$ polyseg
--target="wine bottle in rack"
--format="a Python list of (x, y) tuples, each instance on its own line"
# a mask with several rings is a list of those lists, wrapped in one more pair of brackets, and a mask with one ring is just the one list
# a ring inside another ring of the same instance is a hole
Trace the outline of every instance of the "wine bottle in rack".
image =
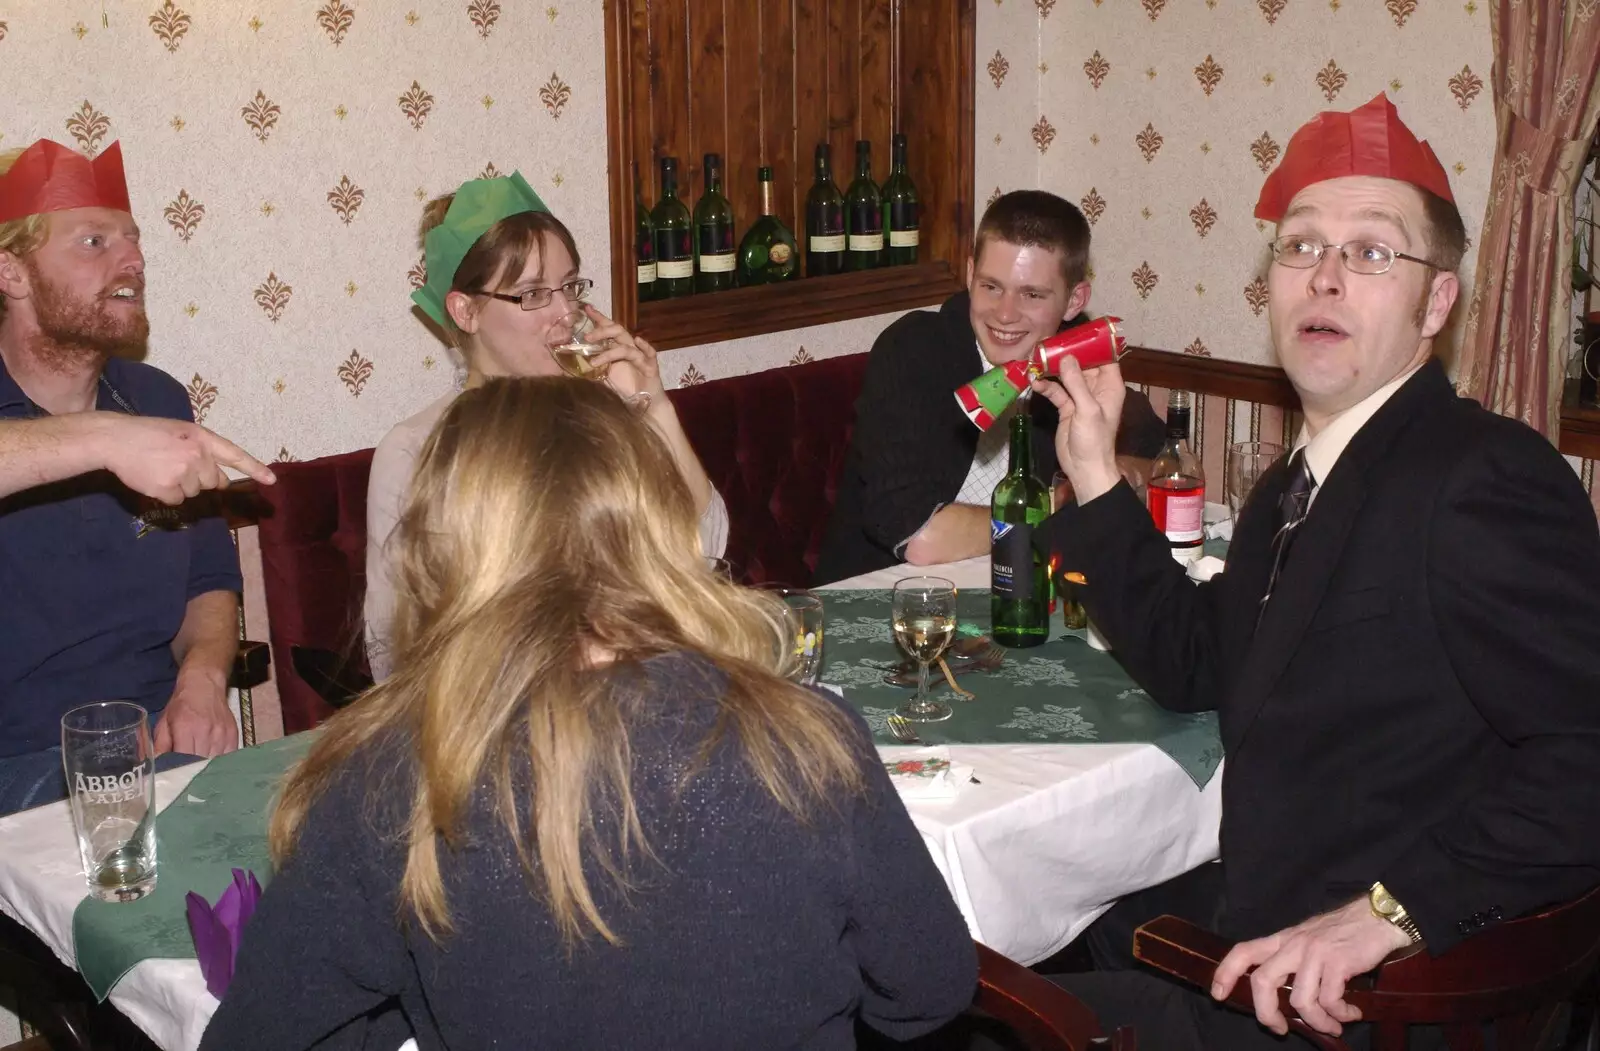
[(692, 219), (689, 210), (678, 197), (678, 158), (669, 156), (661, 158), (661, 198), (651, 214), (655, 235), (655, 252), (657, 273), (656, 292), (658, 298), (674, 298), (692, 294), (694, 290), (694, 240)]
[(722, 162), (720, 154), (708, 153), (704, 157), (705, 190), (695, 207), (694, 216), (696, 263), (695, 292), (720, 292), (736, 286), (735, 218), (731, 204), (722, 192)]
[(794, 237), (776, 213), (772, 168), (762, 167), (758, 170), (761, 216), (752, 224), (741, 242), (738, 254), (738, 276), (741, 287), (792, 280), (798, 273), (799, 261)]
[(907, 170), (907, 140), (905, 134), (894, 134), (892, 141), (892, 166), (890, 175), (882, 187), (883, 213), (883, 227), (886, 237), (885, 264), (891, 266), (917, 263), (920, 240), (919, 233), (919, 205), (916, 187)]
[(871, 170), (871, 142), (866, 140), (858, 140), (855, 145), (856, 161), (856, 174), (846, 194), (847, 252), (846, 269), (853, 271), (873, 269), (882, 265), (884, 244), (882, 199)]
[(655, 299), (657, 275), (655, 248), (655, 229), (648, 209), (644, 206), (637, 162), (633, 166), (634, 196), (634, 208), (636, 223), (636, 235), (637, 295), (639, 303)]
[(1183, 564), (1198, 559), (1203, 553), (1204, 534), (1205, 478), (1202, 466), (1190, 447), (1191, 397), (1187, 391), (1171, 390), (1166, 421), (1167, 441), (1151, 465), (1147, 491), (1148, 505), (1156, 526), (1166, 535), (1174, 558)]
[(846, 247), (844, 199), (833, 179), (831, 168), (831, 149), (826, 143), (817, 145), (815, 152), (815, 180), (807, 199), (806, 228), (806, 273), (808, 277), (836, 274), (843, 271)]

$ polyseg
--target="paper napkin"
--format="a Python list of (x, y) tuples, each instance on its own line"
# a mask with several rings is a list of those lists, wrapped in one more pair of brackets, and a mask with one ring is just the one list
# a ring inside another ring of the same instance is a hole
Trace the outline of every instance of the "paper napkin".
[(884, 760), (884, 766), (902, 799), (930, 799), (953, 798), (961, 786), (973, 780), (973, 767), (951, 762), (948, 748), (943, 746), (909, 750), (896, 753), (893, 758)]
[(207, 989), (220, 1000), (231, 981), (242, 930), (252, 916), (263, 890), (253, 872), (233, 868), (232, 883), (220, 896), (215, 906), (210, 905), (203, 897), (191, 891), (186, 896), (188, 922)]

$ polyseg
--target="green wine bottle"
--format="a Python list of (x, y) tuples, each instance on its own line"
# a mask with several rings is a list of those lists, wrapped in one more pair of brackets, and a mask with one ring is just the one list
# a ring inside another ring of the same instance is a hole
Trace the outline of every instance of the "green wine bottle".
[(690, 295), (694, 290), (694, 241), (692, 220), (688, 209), (677, 196), (678, 184), (677, 157), (661, 158), (661, 197), (650, 217), (654, 227), (658, 298), (673, 298)]
[(846, 246), (844, 200), (831, 174), (831, 149), (826, 143), (817, 145), (815, 152), (815, 180), (807, 199), (806, 230), (806, 276), (811, 277), (842, 273)]
[(634, 207), (636, 226), (637, 297), (639, 302), (647, 302), (655, 299), (657, 275), (655, 248), (655, 229), (648, 210), (643, 203), (641, 184), (639, 179), (638, 164), (634, 161), (633, 170), (634, 192)]
[(734, 288), (736, 283), (735, 220), (731, 204), (722, 192), (721, 156), (715, 153), (707, 153), (704, 158), (705, 191), (696, 205), (694, 213), (696, 267), (695, 292), (714, 292)]
[(886, 265), (904, 265), (917, 263), (919, 244), (919, 215), (917, 190), (907, 171), (907, 140), (905, 134), (895, 134), (892, 141), (892, 171), (882, 190), (884, 220), (883, 225), (887, 241)]
[(848, 270), (857, 271), (877, 268), (883, 264), (884, 235), (882, 198), (871, 173), (871, 142), (859, 139), (856, 143), (856, 175), (847, 192), (846, 200), (847, 244), (846, 266)]
[(740, 245), (738, 255), (738, 275), (741, 287), (791, 280), (798, 274), (799, 262), (794, 236), (775, 213), (772, 168), (762, 166), (758, 171), (761, 208), (761, 216), (748, 230)]
[(1050, 492), (1033, 476), (1031, 445), (1032, 418), (1024, 406), (1010, 421), (1010, 468), (993, 492), (991, 534), (991, 632), (995, 642), (1008, 647), (1028, 647), (1043, 644), (1048, 638), (1049, 596), (1047, 566), (1032, 545), (1034, 527), (1043, 522), (1050, 512)]

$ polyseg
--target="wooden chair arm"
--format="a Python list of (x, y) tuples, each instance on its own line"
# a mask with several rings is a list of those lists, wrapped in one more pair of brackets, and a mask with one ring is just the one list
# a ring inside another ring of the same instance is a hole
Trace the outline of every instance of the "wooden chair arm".
[(230, 675), (229, 686), (234, 689), (252, 689), (268, 681), (271, 656), (269, 643), (245, 640), (240, 643)]
[[(1134, 957), (1144, 964), (1208, 992), (1217, 968), (1235, 944), (1178, 916), (1164, 915), (1137, 928), (1134, 937)], [(1290, 1002), (1292, 987), (1286, 984), (1278, 990), (1280, 1007), (1293, 1030), (1326, 1051), (1350, 1051), (1344, 1042), (1317, 1032), (1306, 1025)], [(1241, 977), (1224, 1002), (1227, 1006), (1249, 1015), (1256, 1013), (1252, 990), (1248, 981)], [(1345, 1000), (1362, 1009), (1366, 1018), (1371, 999), (1364, 995), (1363, 982), (1370, 988), (1370, 979), (1363, 976), (1351, 981)]]
[(1121, 1027), (1111, 1038), (1106, 1038), (1097, 1020), (1088, 1007), (1070, 993), (1022, 965), (979, 943), (976, 947), (979, 959), (979, 987), (975, 1006), (1003, 1022), (1024, 1039), (1030, 1048), (1058, 1048), (1067, 1051), (1137, 1051), (1133, 1030)]
[[(1598, 887), (1579, 899), (1494, 926), (1433, 957), (1420, 945), (1406, 947), (1388, 956), (1373, 972), (1351, 979), (1345, 997), (1367, 1021), (1449, 1025), (1522, 1012), (1532, 1005), (1566, 999), (1593, 971), (1600, 952), (1600, 891)], [(1135, 932), (1134, 956), (1152, 967), (1207, 990), (1216, 968), (1233, 944), (1185, 920), (1168, 915), (1149, 922)], [(1242, 980), (1228, 997), (1229, 1006), (1253, 1013), (1250, 989)], [(1287, 1017), (1296, 1017), (1288, 1003), (1290, 988), (1280, 989), (1280, 1002)]]

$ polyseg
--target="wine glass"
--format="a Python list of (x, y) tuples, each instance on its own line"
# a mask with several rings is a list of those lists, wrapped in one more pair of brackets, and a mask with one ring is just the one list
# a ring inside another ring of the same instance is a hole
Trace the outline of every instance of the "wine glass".
[(815, 685), (820, 674), (824, 628), (823, 604), (821, 598), (811, 591), (775, 585), (763, 585), (761, 589), (778, 598), (784, 604), (785, 638), (793, 641), (790, 653), (795, 660), (789, 677), (804, 685)]
[(1272, 442), (1237, 442), (1228, 447), (1225, 474), (1225, 493), (1231, 516), (1236, 522), (1251, 491), (1259, 478), (1284, 452), (1283, 447)]
[(893, 588), (892, 609), (892, 627), (896, 642), (919, 664), (918, 686), (915, 698), (899, 709), (898, 714), (911, 721), (932, 722), (948, 719), (953, 713), (949, 705), (929, 700), (927, 692), (929, 666), (940, 658), (955, 637), (957, 590), (951, 580), (935, 577), (912, 577), (897, 582)]
[(641, 411), (649, 407), (650, 395), (646, 392), (624, 394), (611, 383), (606, 370), (593, 365), (593, 359), (609, 349), (612, 344), (610, 340), (595, 342), (589, 338), (594, 326), (593, 318), (583, 309), (563, 313), (546, 329), (545, 342), (554, 360), (563, 371), (574, 377), (604, 382), (630, 405)]

